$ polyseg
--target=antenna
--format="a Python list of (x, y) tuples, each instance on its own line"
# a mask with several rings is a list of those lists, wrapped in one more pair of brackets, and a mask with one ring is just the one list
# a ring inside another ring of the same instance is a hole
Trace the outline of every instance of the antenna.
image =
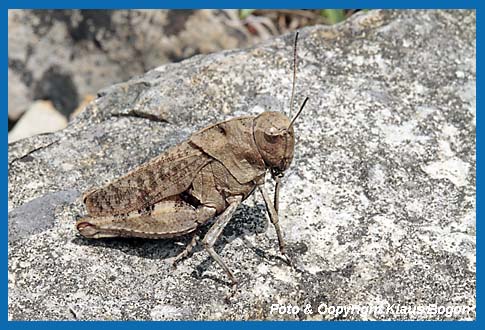
[(293, 71), (293, 75), (292, 90), (290, 102), (290, 111), (289, 115), (290, 117), (293, 109), (294, 97), (296, 81), (297, 61), (297, 44), (299, 33), (297, 30), (295, 37), (294, 44), (294, 48)]
[(288, 129), (290, 129), (295, 121), (302, 111), (305, 105), (309, 99), (309, 97), (306, 97), (299, 110), (296, 115), (295, 115), (291, 121), (289, 127), (288, 125)]

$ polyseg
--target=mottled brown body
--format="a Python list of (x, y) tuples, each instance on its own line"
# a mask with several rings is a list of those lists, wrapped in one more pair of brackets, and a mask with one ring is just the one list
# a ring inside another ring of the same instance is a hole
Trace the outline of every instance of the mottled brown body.
[[(237, 282), (234, 275), (214, 250), (213, 246), (240, 203), (250, 195), (259, 186), (271, 220), (275, 227), (281, 253), (285, 254), (283, 238), (279, 225), (278, 208), (279, 184), (284, 171), (289, 167), (293, 158), (294, 146), (293, 122), (306, 104), (307, 98), (292, 121), (281, 112), (265, 112), (255, 117), (241, 117), (214, 124), (193, 134), (190, 138), (104, 187), (86, 193), (83, 198), (89, 215), (77, 221), (77, 228), (82, 235), (89, 238), (116, 237), (168, 238), (184, 235), (192, 232), (215, 216), (218, 216), (201, 242), (208, 252), (226, 272), (233, 282)], [(265, 174), (269, 171), (276, 182), (275, 191), (275, 198), (272, 202), (263, 187)], [(194, 234), (194, 238), (185, 251), (174, 260), (177, 261), (188, 254), (199, 238)]]
[[(86, 193), (83, 198), (89, 215), (77, 221), (77, 228), (82, 235), (89, 238), (116, 237), (166, 238), (184, 235), (192, 232), (218, 214), (222, 220), (214, 224), (213, 233), (209, 232), (203, 242), (214, 257), (235, 281), (231, 271), (223, 263), (213, 250), (212, 246), (238, 205), (252, 193), (256, 187), (262, 185), (267, 171), (271, 170), (272, 174), (281, 173), (290, 165), (293, 156), (294, 134), (289, 119), (283, 114), (276, 112), (266, 112), (256, 117), (244, 117), (236, 118), (210, 126), (192, 135), (188, 141), (183, 142), (104, 187)], [(269, 211), (271, 219), (277, 229), (281, 249), (284, 253), (284, 246), (275, 211)]]
[[(121, 218), (131, 212), (146, 213), (145, 209), (168, 198), (179, 197), (179, 203), (196, 208), (200, 204), (215, 208), (219, 215), (227, 206), (226, 199), (230, 196), (242, 195), (245, 199), (254, 190), (255, 186), (262, 183), (266, 172), (266, 165), (258, 150), (253, 133), (254, 117), (244, 117), (233, 119), (210, 126), (192, 135), (190, 139), (170, 149), (164, 153), (102, 188), (87, 192), (84, 197), (84, 202), (90, 217), (117, 216)], [(279, 113), (274, 113), (275, 116), (285, 116)]]

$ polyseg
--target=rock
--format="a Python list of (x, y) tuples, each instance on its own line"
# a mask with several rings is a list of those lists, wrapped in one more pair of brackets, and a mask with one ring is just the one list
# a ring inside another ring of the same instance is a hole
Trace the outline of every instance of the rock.
[[(183, 249), (177, 242), (186, 243), (191, 237), (155, 241), (136, 239), (86, 240), (77, 234), (73, 224), (85, 211), (79, 193), (118, 177), (188, 137), (190, 133), (209, 124), (235, 116), (258, 114), (265, 110), (287, 111), (290, 97), (293, 33), (251, 48), (193, 57), (180, 63), (164, 65), (131, 80), (100, 91), (97, 98), (63, 131), (22, 140), (9, 145), (9, 226), (30, 228), (32, 216), (46, 198), (54, 201), (46, 211), (40, 211), (39, 221), (46, 222), (9, 240), (9, 319), (318, 319), (475, 319), (476, 300), (475, 157), (475, 77), (475, 11), (403, 11), (362, 12), (333, 27), (317, 26), (301, 30), (296, 104), (307, 95), (311, 98), (295, 126), (297, 137), (295, 159), (284, 177), (280, 205), (280, 221), (295, 268), (290, 267), (280, 260), (275, 232), (267, 220), (261, 196), (256, 193), (243, 203), (217, 243), (217, 250), (242, 282), (233, 298), (224, 300), (230, 291), (226, 276), (200, 247), (174, 271), (170, 259)], [(361, 311), (336, 315), (329, 306), (364, 306)], [(281, 315), (273, 310), (289, 304), (303, 308), (299, 313)], [(433, 307), (442, 314), (411, 313), (406, 306)], [(365, 313), (365, 307), (373, 306), (375, 312)], [(471, 310), (457, 309), (469, 305)]]
[(70, 121), (72, 120), (88, 106), (90, 102), (94, 100), (96, 97), (93, 95), (86, 95), (82, 101), (79, 105), (73, 112), (70, 116)]
[(39, 134), (53, 132), (65, 128), (67, 125), (67, 119), (55, 109), (50, 101), (36, 101), (31, 106), (27, 112), (22, 116), (13, 129), (9, 132), (8, 137), (9, 143), (25, 138)]
[(35, 199), (26, 203), (9, 213), (9, 241), (12, 242), (41, 232), (52, 228), (55, 224), (55, 210), (59, 205), (71, 203), (79, 196), (79, 192), (73, 191), (63, 191), (49, 194)]
[(9, 117), (13, 120), (17, 120), (33, 100), (44, 99), (51, 100), (56, 108), (68, 117), (86, 95), (94, 94), (100, 89), (125, 80), (168, 62), (178, 61), (196, 54), (213, 52), (223, 49), (240, 47), (249, 43), (247, 32), (237, 18), (237, 10), (25, 10), (10, 10), (8, 14), (9, 47)]

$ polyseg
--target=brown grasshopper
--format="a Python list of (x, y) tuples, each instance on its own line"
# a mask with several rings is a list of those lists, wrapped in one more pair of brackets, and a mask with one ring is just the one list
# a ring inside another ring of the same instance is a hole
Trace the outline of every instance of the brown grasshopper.
[[(211, 256), (225, 271), (233, 283), (237, 283), (235, 276), (214, 249), (214, 245), (240, 203), (253, 193), (257, 186), (261, 192), (271, 221), (275, 228), (281, 252), (288, 260), (278, 218), (278, 206), (280, 182), (284, 172), (291, 164), (294, 152), (294, 137), (293, 124), (308, 100), (307, 96), (293, 120), (279, 112), (264, 112), (257, 116), (240, 117), (217, 123), (194, 133), (188, 140), (177, 145), (118, 179), (101, 188), (85, 193), (83, 199), (89, 215), (77, 221), (76, 227), (82, 236), (89, 238), (118, 237), (136, 237), (156, 239), (177, 237), (193, 232), (212, 218), (218, 216), (201, 242)], [(275, 181), (275, 197), (272, 203), (264, 187), (264, 179), (268, 169)], [(295, 90), (298, 32), (294, 44), (293, 83), (290, 108), (291, 113)], [(175, 258), (174, 265), (181, 259), (187, 256), (198, 241), (199, 236), (195, 235), (184, 251)]]

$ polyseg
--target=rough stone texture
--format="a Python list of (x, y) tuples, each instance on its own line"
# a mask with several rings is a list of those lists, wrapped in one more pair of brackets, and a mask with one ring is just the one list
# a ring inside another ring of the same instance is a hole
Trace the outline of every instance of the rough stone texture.
[(249, 38), (242, 24), (238, 22), (236, 10), (40, 10), (10, 10), (8, 18), (9, 40), (9, 117), (15, 120), (27, 109), (32, 100), (43, 99), (51, 100), (57, 108), (67, 116), (76, 108), (85, 95), (94, 93), (100, 89), (143, 73), (164, 63), (176, 61), (201, 53), (209, 53), (223, 49), (239, 47), (248, 43)]
[[(225, 303), (229, 289), (225, 275), (200, 247), (173, 272), (170, 268), (171, 258), (183, 249), (175, 240), (154, 241), (133, 239), (87, 240), (76, 235), (74, 219), (85, 212), (79, 197), (83, 190), (106, 183), (189, 136), (196, 128), (237, 115), (255, 115), (264, 110), (288, 110), (290, 94), (293, 35), (286, 35), (250, 49), (223, 52), (162, 66), (128, 82), (107, 88), (64, 131), (24, 140), (9, 145), (9, 227), (22, 229), (11, 233), (9, 241), (9, 319), (443, 319), (474, 319), (476, 313), (452, 315), (372, 314), (318, 315), (319, 304), (336, 305), (475, 305), (475, 169), (475, 11), (369, 11), (334, 27), (314, 27), (301, 30), (297, 102), (307, 95), (311, 98), (295, 127), (298, 136), (294, 162), (285, 176), (281, 199), (281, 225), (296, 266), (295, 270), (280, 261), (274, 229), (268, 225), (261, 197), (256, 193), (243, 204), (221, 238), (216, 248), (242, 281), (234, 298)], [(269, 313), (272, 303), (312, 306), (312, 314), (281, 315)], [(38, 223), (29, 218), (38, 211)]]

